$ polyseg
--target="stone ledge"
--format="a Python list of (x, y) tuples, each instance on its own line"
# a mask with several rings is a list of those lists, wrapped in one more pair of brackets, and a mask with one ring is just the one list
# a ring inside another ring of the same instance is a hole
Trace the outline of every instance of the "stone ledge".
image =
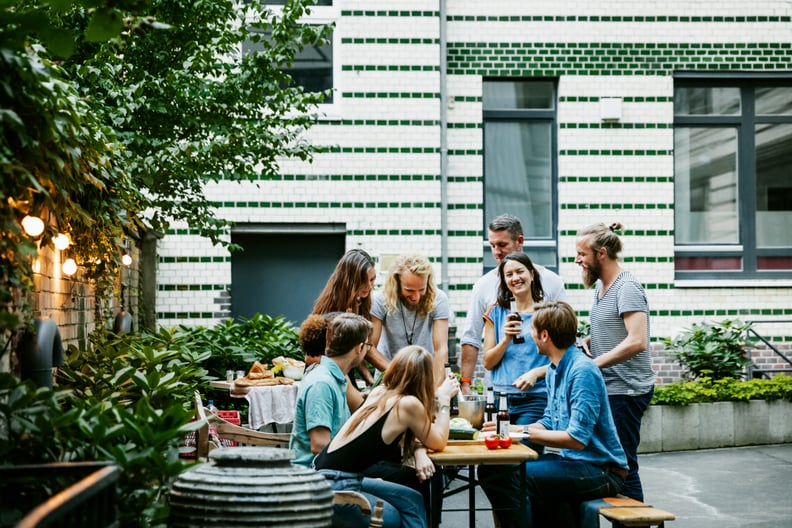
[(775, 401), (753, 400), (749, 402), (723, 402), (695, 404), (684, 406), (653, 405), (648, 408), (642, 420), (641, 441), (638, 452), (644, 453), (715, 448), (784, 443), (792, 442), (792, 402), (784, 401)]

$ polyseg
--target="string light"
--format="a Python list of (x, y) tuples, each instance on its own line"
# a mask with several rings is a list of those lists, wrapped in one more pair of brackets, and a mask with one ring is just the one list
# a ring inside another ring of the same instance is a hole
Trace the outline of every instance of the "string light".
[(133, 260), (131, 256), (129, 254), (125, 253), (124, 253), (121, 258), (122, 265), (129, 266), (131, 265)]
[(63, 273), (68, 276), (71, 276), (75, 274), (77, 270), (77, 264), (73, 258), (68, 258), (63, 262), (62, 269)]
[(42, 219), (35, 216), (27, 215), (22, 219), (21, 224), (26, 234), (31, 237), (38, 237), (43, 233), (45, 225)]
[(67, 249), (70, 245), (70, 241), (68, 236), (62, 233), (58, 233), (58, 235), (52, 239), (55, 248), (60, 251)]

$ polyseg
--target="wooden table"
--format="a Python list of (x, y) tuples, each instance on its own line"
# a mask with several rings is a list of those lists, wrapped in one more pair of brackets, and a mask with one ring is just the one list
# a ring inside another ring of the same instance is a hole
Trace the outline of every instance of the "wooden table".
[[(250, 428), (254, 430), (272, 424), (277, 433), (278, 425), (283, 426), (293, 423), (297, 397), (299, 390), (299, 381), (292, 384), (282, 385), (235, 387), (230, 392), (230, 396), (236, 398), (245, 398), (248, 402), (248, 420)], [(231, 389), (231, 384), (223, 381), (214, 381), (210, 384), (216, 388)]]
[[(443, 451), (429, 453), (428, 455), (438, 469), (430, 483), (430, 527), (435, 528), (439, 526), (443, 499), (448, 496), (467, 490), (468, 494), (468, 502), (469, 524), (470, 528), (475, 526), (475, 487), (479, 482), (475, 476), (475, 466), (486, 465), (500, 465), (519, 464), (521, 487), (521, 506), (525, 509), (525, 466), (523, 462), (538, 458), (537, 453), (532, 449), (518, 442), (513, 443), (508, 449), (499, 449), (491, 450), (487, 449), (482, 440), (472, 441), (459, 441), (451, 440)], [(446, 468), (455, 466), (468, 466), (468, 479), (457, 477), (468, 482), (465, 486), (446, 492), (444, 490)]]

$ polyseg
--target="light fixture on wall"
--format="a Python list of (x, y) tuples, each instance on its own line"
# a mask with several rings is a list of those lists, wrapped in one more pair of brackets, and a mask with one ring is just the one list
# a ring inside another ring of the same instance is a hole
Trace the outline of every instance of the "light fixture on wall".
[[(77, 266), (76, 262), (73, 258), (69, 257), (64, 260), (61, 268), (63, 272), (66, 276), (71, 276), (75, 274), (77, 270)], [(65, 256), (68, 256), (68, 253), (64, 253)]]
[(24, 230), (27, 235), (34, 238), (39, 236), (44, 232), (45, 225), (42, 219), (36, 216), (27, 215), (22, 219), (21, 224)]
[(58, 250), (62, 251), (66, 249), (70, 246), (70, 239), (66, 234), (62, 233), (58, 233), (52, 240), (54, 247)]
[(132, 264), (133, 260), (131, 256), (127, 253), (125, 251), (122, 255), (121, 260), (122, 264), (126, 266), (130, 266)]
[(622, 117), (622, 97), (600, 97), (599, 101), (600, 105), (600, 117), (602, 121), (611, 122), (619, 121)]

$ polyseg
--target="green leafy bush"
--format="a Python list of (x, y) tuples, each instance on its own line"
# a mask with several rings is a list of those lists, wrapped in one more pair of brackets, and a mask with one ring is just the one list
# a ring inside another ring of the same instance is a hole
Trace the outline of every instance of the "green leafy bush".
[[(207, 374), (201, 363), (209, 357), (209, 351), (199, 352), (188, 347), (166, 346), (161, 334), (144, 338), (132, 335), (116, 336), (103, 331), (91, 334), (91, 344), (84, 351), (72, 346), (68, 349), (66, 363), (60, 370), (57, 390), (35, 389), (6, 374), (0, 380), (0, 460), (16, 463), (44, 463), (70, 461), (112, 461), (123, 469), (119, 485), (119, 511), (122, 526), (142, 526), (163, 525), (167, 518), (165, 492), (170, 481), (186, 467), (178, 457), (179, 444), (193, 413), (190, 402), (193, 391), (207, 381)], [(18, 496), (20, 490), (10, 490), (5, 496)]]
[(725, 401), (774, 400), (785, 400), (792, 401), (792, 376), (779, 375), (769, 379), (754, 379), (746, 381), (732, 378), (715, 379), (704, 376), (692, 381), (682, 381), (661, 386), (655, 388), (652, 404), (657, 405), (686, 405), (694, 403), (701, 403)]
[(716, 379), (741, 377), (743, 369), (750, 361), (745, 355), (745, 350), (749, 341), (746, 331), (751, 327), (751, 323), (745, 323), (735, 320), (725, 320), (721, 322), (706, 322), (694, 324), (689, 328), (684, 330), (672, 339), (668, 337), (665, 341), (666, 347), (673, 353), (683, 367), (687, 369), (685, 377), (694, 379), (704, 377)]

